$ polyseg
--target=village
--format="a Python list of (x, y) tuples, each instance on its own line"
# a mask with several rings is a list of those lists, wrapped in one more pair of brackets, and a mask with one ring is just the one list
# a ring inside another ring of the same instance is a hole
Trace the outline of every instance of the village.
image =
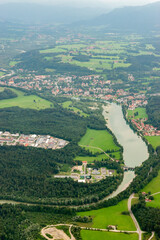
[(104, 167), (99, 168), (95, 168), (87, 167), (87, 161), (82, 161), (82, 165), (72, 167), (71, 172), (69, 173), (60, 173), (56, 175), (53, 176), (56, 178), (71, 178), (74, 180), (79, 182), (80, 183), (92, 183), (97, 182), (101, 180), (106, 178), (107, 177), (111, 177), (115, 175), (116, 174), (116, 170), (108, 169)]
[(47, 136), (33, 134), (27, 135), (17, 133), (13, 134), (12, 134), (9, 132), (4, 132), (0, 131), (0, 144), (1, 146), (5, 145), (10, 146), (14, 146), (18, 145), (28, 147), (28, 146), (32, 147), (48, 149), (54, 149), (52, 150), (64, 148), (68, 143), (67, 141), (61, 139), (55, 138), (51, 136), (47, 135)]
[[(72, 76), (64, 75), (38, 75), (34, 72), (27, 72), (23, 69), (17, 69), (16, 74), (13, 70), (10, 74), (3, 75), (0, 79), (0, 85), (7, 86), (16, 87), (21, 88), (27, 90), (35, 90), (40, 92), (44, 90), (50, 92), (53, 96), (62, 95), (70, 98), (75, 96), (78, 97), (93, 99), (98, 99), (104, 101), (113, 101), (126, 106), (128, 110), (133, 110), (139, 107), (146, 107), (148, 102), (146, 97), (144, 93), (131, 93), (123, 89), (114, 90), (114, 85), (115, 83), (110, 80), (104, 80), (103, 76), (99, 75), (86, 75), (82, 76), (70, 75)], [(145, 136), (160, 136), (160, 131), (148, 124), (145, 124), (146, 119), (131, 119), (132, 124)], [(128, 80), (132, 82), (135, 81), (133, 74), (128, 74)], [(7, 70), (1, 69), (5, 72)]]

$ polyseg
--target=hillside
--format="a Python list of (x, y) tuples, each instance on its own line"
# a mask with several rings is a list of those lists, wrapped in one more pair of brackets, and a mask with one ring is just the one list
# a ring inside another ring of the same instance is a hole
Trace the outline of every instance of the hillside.
[(49, 5), (44, 5), (32, 3), (10, 3), (6, 4), (1, 4), (0, 7), (0, 19), (8, 21), (12, 21), (16, 23), (20, 23), (19, 22), (27, 24), (39, 24), (44, 23), (42, 24), (50, 23), (48, 24), (63, 23), (69, 23), (77, 21), (87, 20), (95, 17), (105, 12), (102, 8), (96, 9), (98, 8), (87, 8), (89, 7), (80, 8), (71, 6), (63, 5), (55, 5), (57, 6)]
[(160, 2), (155, 2), (157, 3), (149, 4), (142, 6), (130, 7), (118, 8), (114, 10), (107, 14), (104, 14), (98, 17), (97, 17), (92, 21), (88, 22), (88, 25), (94, 25), (92, 26), (102, 25), (107, 26), (107, 29), (114, 29), (126, 31), (127, 30), (131, 31), (133, 30), (140, 31), (145, 32), (143, 31), (154, 30), (159, 30), (160, 28)]

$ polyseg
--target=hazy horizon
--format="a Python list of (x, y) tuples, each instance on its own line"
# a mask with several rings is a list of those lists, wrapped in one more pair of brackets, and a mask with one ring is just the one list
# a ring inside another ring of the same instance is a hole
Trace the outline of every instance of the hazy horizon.
[(0, 4), (15, 3), (34, 3), (48, 5), (58, 5), (78, 7), (98, 7), (100, 8), (106, 6), (113, 8), (116, 7), (131, 6), (135, 6), (144, 5), (156, 2), (160, 2), (156, 0), (117, 0), (81, 0), (80, 2), (76, 0), (37, 0), (0, 0)]

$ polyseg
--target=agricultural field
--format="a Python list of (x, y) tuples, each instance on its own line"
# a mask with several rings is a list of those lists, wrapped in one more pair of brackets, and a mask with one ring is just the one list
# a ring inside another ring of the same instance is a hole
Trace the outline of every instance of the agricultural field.
[(1, 100), (0, 103), (0, 108), (5, 108), (17, 106), (21, 108), (28, 108), (40, 110), (41, 109), (50, 108), (52, 106), (53, 108), (53, 103), (50, 102), (46, 100), (39, 97), (40, 96), (33, 95), (25, 96), (25, 93), (21, 91), (14, 89), (10, 89), (17, 94), (17, 96), (16, 98)]
[(98, 210), (94, 210), (85, 212), (82, 212), (78, 213), (78, 215), (83, 216), (92, 216), (93, 218), (93, 222), (92, 227), (95, 228), (100, 228), (105, 229), (109, 226), (107, 225), (117, 225), (117, 229), (120, 230), (135, 230), (135, 226), (130, 216), (128, 215), (123, 215), (122, 212), (124, 211), (128, 211), (127, 204), (127, 200), (124, 200), (120, 202), (115, 206), (112, 206), (107, 208), (103, 208)]
[(145, 193), (150, 192), (151, 192), (151, 194), (158, 192), (160, 192), (160, 172), (159, 170), (158, 176), (152, 179), (151, 182), (148, 183), (147, 186), (145, 186), (142, 190), (142, 192), (147, 192)]
[(153, 147), (155, 150), (157, 146), (160, 146), (160, 136), (145, 136), (145, 137), (148, 141)]
[(89, 116), (81, 110), (77, 108), (72, 106), (72, 101), (67, 101), (62, 104), (63, 108), (66, 108), (71, 110), (75, 112), (75, 113), (79, 113), (80, 116), (85, 116), (83, 117)]
[[(75, 44), (69, 45), (71, 44), (65, 45), (55, 46), (55, 48), (51, 48), (42, 50), (39, 51), (40, 54), (44, 54), (45, 59), (49, 61), (53, 60), (52, 59), (52, 56), (45, 56), (45, 54), (55, 54), (54, 57), (62, 59), (61, 60), (61, 62), (79, 66), (82, 67), (88, 68), (89, 70), (93, 70), (97, 72), (103, 72), (104, 68), (109, 70), (117, 68), (126, 68), (130, 66), (131, 65), (130, 63), (126, 61), (126, 59), (125, 55), (129, 46), (129, 42), (122, 42), (118, 43), (115, 41), (96, 41), (95, 43), (89, 44), (84, 43), (82, 44)], [(121, 56), (117, 56), (120, 55), (121, 53)]]
[(139, 108), (135, 108), (135, 110), (129, 110), (127, 111), (128, 115), (129, 118), (140, 119), (144, 118), (148, 118), (146, 111), (146, 109), (141, 107), (137, 107)]
[[(114, 143), (112, 135), (105, 130), (99, 130), (87, 129), (87, 131), (85, 135), (82, 138), (79, 143), (79, 145), (85, 146), (85, 148), (90, 150), (90, 151), (94, 153), (98, 152), (100, 153), (103, 151), (99, 150), (102, 149), (104, 151), (110, 150), (117, 151), (121, 149)], [(96, 148), (100, 148), (100, 149), (96, 149)]]
[(82, 230), (81, 233), (82, 240), (96, 240), (100, 239), (107, 240), (138, 240), (138, 236), (137, 234), (117, 233), (108, 232), (94, 231), (86, 230)]

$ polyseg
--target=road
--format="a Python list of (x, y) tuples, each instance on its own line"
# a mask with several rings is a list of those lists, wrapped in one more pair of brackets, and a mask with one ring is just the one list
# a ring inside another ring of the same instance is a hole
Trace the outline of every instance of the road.
[(113, 159), (113, 158), (108, 155), (110, 154), (108, 154), (102, 149), (97, 147), (86, 145), (79, 145), (82, 147), (87, 147), (99, 150), (102, 152), (113, 161), (115, 161), (115, 159)]
[(131, 194), (128, 200), (128, 210), (133, 221), (136, 227), (138, 235), (139, 235), (139, 240), (142, 240), (142, 233), (144, 233), (141, 229), (138, 222), (135, 217), (131, 209), (131, 202), (134, 197), (134, 193), (132, 194)]
[(147, 240), (151, 240), (154, 236), (155, 233), (153, 231), (152, 234), (150, 238)]

